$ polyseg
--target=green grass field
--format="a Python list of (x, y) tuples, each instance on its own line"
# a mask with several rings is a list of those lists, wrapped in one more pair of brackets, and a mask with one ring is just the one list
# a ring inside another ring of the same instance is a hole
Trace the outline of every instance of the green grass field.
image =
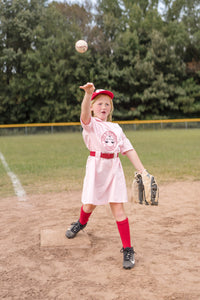
[[(10, 168), (18, 177), (27, 193), (40, 193), (65, 191), (81, 189), (85, 171), (85, 166), (88, 154), (88, 151), (83, 142), (81, 133), (65, 133), (59, 134), (37, 135), (0, 137), (0, 151), (4, 156)], [(189, 130), (159, 130), (137, 131), (127, 131), (126, 134), (134, 146), (142, 161), (147, 170), (154, 175), (159, 183), (162, 183), (174, 180), (200, 180), (200, 129)], [(0, 197), (15, 195), (10, 180), (0, 160)], [(128, 187), (131, 184), (135, 170), (126, 157), (120, 156), (123, 165)]]

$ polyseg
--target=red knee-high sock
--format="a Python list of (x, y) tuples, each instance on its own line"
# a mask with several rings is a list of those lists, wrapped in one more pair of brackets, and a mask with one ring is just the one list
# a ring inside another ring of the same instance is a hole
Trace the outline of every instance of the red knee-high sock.
[(88, 221), (91, 214), (92, 213), (88, 213), (84, 212), (83, 207), (83, 205), (81, 208), (79, 222), (83, 225), (85, 225)]
[(126, 219), (122, 221), (118, 221), (116, 222), (117, 224), (121, 239), (123, 246), (123, 248), (130, 247), (131, 247), (130, 230), (128, 218), (126, 218)]

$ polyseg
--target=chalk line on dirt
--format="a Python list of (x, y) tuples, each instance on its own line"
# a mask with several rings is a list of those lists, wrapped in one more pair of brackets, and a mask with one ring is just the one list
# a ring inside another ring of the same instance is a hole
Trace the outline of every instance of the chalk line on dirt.
[(20, 181), (16, 175), (11, 171), (9, 166), (6, 161), (5, 158), (1, 152), (0, 153), (0, 158), (3, 165), (7, 173), (7, 174), (10, 178), (13, 185), (14, 190), (16, 195), (17, 195), (19, 201), (25, 201), (27, 200), (26, 193), (22, 186)]

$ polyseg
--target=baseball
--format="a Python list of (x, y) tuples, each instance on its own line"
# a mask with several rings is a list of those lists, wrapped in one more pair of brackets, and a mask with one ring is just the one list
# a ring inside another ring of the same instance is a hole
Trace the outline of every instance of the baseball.
[(83, 40), (78, 40), (80, 41), (77, 41), (75, 45), (75, 49), (80, 53), (83, 53), (87, 51), (88, 47), (88, 46), (87, 42)]

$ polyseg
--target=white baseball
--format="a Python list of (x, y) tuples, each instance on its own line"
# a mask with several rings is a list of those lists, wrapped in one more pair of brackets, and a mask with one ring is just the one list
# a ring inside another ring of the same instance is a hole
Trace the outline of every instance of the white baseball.
[(87, 42), (83, 40), (78, 40), (80, 41), (77, 41), (75, 45), (75, 49), (80, 53), (83, 53), (87, 51), (88, 47), (88, 46)]

